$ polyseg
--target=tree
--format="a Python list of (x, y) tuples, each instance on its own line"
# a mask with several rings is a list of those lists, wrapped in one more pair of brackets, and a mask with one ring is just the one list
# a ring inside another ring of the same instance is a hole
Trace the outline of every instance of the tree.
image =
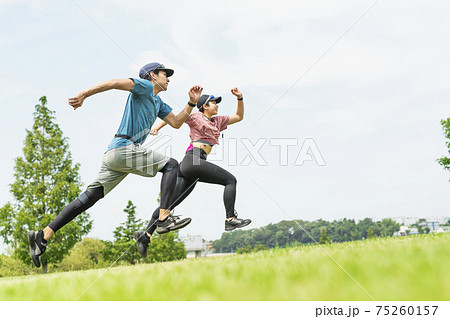
[(374, 234), (372, 226), (371, 225), (368, 229), (367, 234), (367, 239), (371, 239), (375, 237)]
[[(449, 150), (449, 155), (450, 153), (450, 118), (445, 119), (447, 120), (441, 120), (441, 124), (443, 128), (444, 134), (444, 135), (449, 141), (446, 142), (446, 145)], [(438, 159), (437, 158), (437, 162), (447, 170), (450, 170), (450, 158), (445, 156), (442, 157)]]
[(417, 227), (419, 234), (423, 234), (424, 232), (424, 230), (420, 225)]
[(107, 244), (106, 251), (110, 251), (106, 254), (109, 254), (108, 259), (115, 260), (125, 253), (121, 259), (133, 265), (137, 263), (142, 258), (138, 252), (135, 247), (136, 243), (134, 237), (134, 232), (144, 228), (144, 223), (140, 219), (136, 218), (136, 206), (129, 199), (127, 207), (122, 211), (127, 214), (126, 221), (122, 223), (115, 229), (114, 234), (115, 241), (111, 244)]
[(152, 237), (151, 241), (148, 247), (146, 261), (151, 263), (154, 262), (162, 262), (178, 260), (185, 258), (187, 254), (183, 242), (179, 241), (178, 231), (174, 231), (161, 235), (155, 233)]
[(390, 218), (386, 218), (381, 221), (382, 222), (378, 221), (377, 224), (379, 227), (380, 231), (379, 235), (382, 237), (389, 237), (391, 236), (400, 229), (400, 225), (396, 222)]
[(330, 239), (328, 238), (326, 229), (325, 227), (321, 227), (320, 234), (321, 232), (319, 243), (322, 244), (326, 244), (330, 243)]
[[(28, 231), (42, 229), (46, 226), (59, 214), (66, 204), (74, 200), (80, 192), (79, 164), (73, 164), (68, 142), (58, 125), (54, 121), (54, 112), (46, 108), (47, 100), (44, 95), (35, 107), (33, 130), (27, 130), (22, 156), (15, 159), (15, 182), (10, 185), (10, 190), (16, 202), (5, 204), (0, 210), (0, 235), (5, 243), (11, 245), (14, 251), (14, 255), (26, 263), (30, 263), (27, 235)], [(44, 274), (47, 270), (47, 263), (59, 263), (72, 247), (86, 234), (91, 230), (92, 222), (85, 211), (73, 221), (58, 231), (53, 237), (51, 243), (41, 258)]]

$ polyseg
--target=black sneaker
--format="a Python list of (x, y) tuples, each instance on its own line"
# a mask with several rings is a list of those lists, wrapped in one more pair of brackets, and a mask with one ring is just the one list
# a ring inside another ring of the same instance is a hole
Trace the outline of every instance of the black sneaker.
[(241, 219), (237, 217), (232, 217), (234, 218), (230, 220), (231, 221), (225, 220), (225, 231), (231, 231), (237, 228), (241, 228), (246, 226), (250, 224), (252, 220), (248, 219)]
[(136, 231), (134, 234), (135, 238), (137, 242), (137, 249), (140, 254), (142, 257), (146, 257), (147, 255), (147, 249), (150, 242), (150, 238), (146, 235), (145, 231)]
[(44, 236), (43, 231), (41, 230), (37, 232), (33, 231), (29, 231), (28, 236), (29, 245), (30, 249), (30, 255), (36, 267), (40, 268), (40, 256), (45, 252), (46, 248), (46, 243), (43, 242)]
[(170, 215), (163, 221), (158, 220), (155, 224), (157, 227), (156, 232), (159, 234), (163, 234), (172, 231), (180, 229), (186, 226), (190, 223), (192, 219), (191, 218), (187, 218), (181, 219), (177, 216), (173, 215)]

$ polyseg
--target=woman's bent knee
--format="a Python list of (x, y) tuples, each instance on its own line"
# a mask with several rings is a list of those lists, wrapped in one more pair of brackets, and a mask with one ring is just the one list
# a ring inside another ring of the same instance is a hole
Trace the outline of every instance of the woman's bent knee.
[(179, 168), (179, 164), (177, 160), (172, 158), (170, 158), (166, 164), (166, 165), (159, 171), (163, 173), (175, 170), (177, 171)]

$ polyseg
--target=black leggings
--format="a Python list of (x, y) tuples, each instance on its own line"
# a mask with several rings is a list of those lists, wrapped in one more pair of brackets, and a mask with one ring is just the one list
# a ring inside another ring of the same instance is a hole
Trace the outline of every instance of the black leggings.
[[(227, 218), (234, 217), (235, 215), (235, 204), (237, 180), (233, 175), (224, 169), (216, 165), (206, 161), (206, 153), (202, 150), (198, 148), (194, 148), (187, 152), (181, 163), (175, 190), (173, 194), (173, 202), (169, 207), (170, 211), (177, 206), (191, 193), (195, 186), (194, 184), (198, 178), (199, 182), (218, 184), (225, 186), (223, 197)], [(147, 227), (147, 232), (152, 234), (156, 228), (155, 223), (159, 216), (159, 211), (162, 205), (155, 210)]]
[[(95, 188), (89, 188), (76, 199), (65, 207), (62, 211), (48, 226), (55, 232), (92, 206), (99, 200), (104, 197), (104, 190), (103, 186)], [(177, 181), (177, 177), (179, 170), (179, 163), (171, 157), (164, 167), (159, 171), (163, 173), (161, 181), (161, 207), (165, 209), (169, 207)]]
[(179, 166), (178, 162), (174, 159), (170, 158), (166, 164), (160, 171), (163, 175), (161, 181), (160, 192), (161, 190), (161, 200), (160, 204), (162, 209), (168, 209), (170, 205), (173, 195), (177, 181), (177, 178), (179, 170)]
[(104, 190), (103, 186), (95, 188), (89, 188), (84, 192), (77, 198), (72, 202), (65, 207), (62, 211), (48, 226), (55, 232), (57, 231), (75, 218), (80, 214), (86, 210), (91, 207), (99, 200), (104, 197)]

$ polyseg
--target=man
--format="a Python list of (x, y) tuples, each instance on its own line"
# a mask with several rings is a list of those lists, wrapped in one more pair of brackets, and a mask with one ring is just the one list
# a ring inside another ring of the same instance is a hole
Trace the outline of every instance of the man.
[(100, 172), (97, 177), (78, 198), (64, 208), (60, 214), (43, 230), (28, 232), (28, 238), (30, 249), (30, 255), (36, 267), (40, 267), (40, 256), (44, 253), (48, 240), (61, 228), (106, 195), (130, 173), (152, 178), (160, 171), (163, 175), (161, 181), (161, 207), (158, 220), (156, 221), (157, 231), (162, 233), (182, 228), (190, 224), (191, 218), (180, 219), (171, 216), (169, 208), (176, 183), (179, 167), (178, 162), (174, 159), (141, 146), (145, 141), (156, 118), (160, 118), (173, 127), (178, 129), (188, 117), (201, 95), (202, 87), (195, 85), (188, 91), (189, 101), (185, 108), (176, 115), (172, 112), (172, 108), (161, 100), (157, 94), (168, 89), (169, 77), (173, 75), (174, 71), (159, 63), (150, 63), (141, 68), (139, 75), (140, 79), (116, 79), (103, 82), (81, 92), (76, 96), (69, 99), (69, 103), (75, 110), (81, 106), (86, 98), (98, 93), (113, 89), (130, 91), (120, 126), (116, 134), (109, 145), (104, 155)]

